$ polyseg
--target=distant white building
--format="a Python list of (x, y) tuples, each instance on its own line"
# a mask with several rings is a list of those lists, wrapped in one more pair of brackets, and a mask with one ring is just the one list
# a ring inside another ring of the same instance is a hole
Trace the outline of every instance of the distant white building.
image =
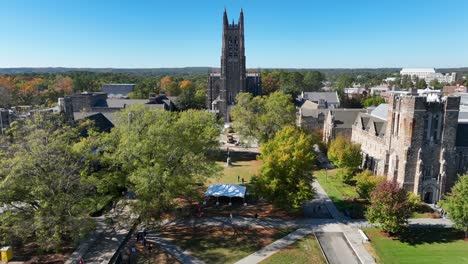
[(456, 73), (454, 72), (445, 74), (437, 72), (436, 72), (434, 68), (403, 68), (400, 72), (400, 76), (408, 75), (412, 77), (416, 76), (420, 79), (423, 79), (428, 83), (433, 80), (437, 80), (441, 83), (450, 83), (455, 81), (456, 79)]

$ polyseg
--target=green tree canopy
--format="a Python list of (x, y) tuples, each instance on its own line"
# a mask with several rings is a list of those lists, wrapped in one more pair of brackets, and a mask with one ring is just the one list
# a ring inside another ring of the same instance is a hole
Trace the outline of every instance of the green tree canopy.
[(381, 104), (385, 103), (385, 99), (379, 96), (374, 96), (370, 97), (363, 99), (362, 104), (365, 107), (377, 106)]
[(178, 113), (158, 110), (140, 105), (131, 107), (121, 112), (117, 118), (117, 126), (111, 131), (111, 136), (117, 139), (115, 159), (124, 172), (128, 174), (130, 184), (138, 198), (138, 211), (142, 217), (151, 218), (173, 207), (173, 199), (179, 197), (184, 197), (188, 199), (196, 199), (198, 195), (198, 189), (204, 182), (206, 178), (217, 175), (220, 169), (208, 155), (219, 147), (218, 138), (220, 131), (220, 127), (213, 115), (204, 111), (190, 110)]
[(404, 189), (399, 187), (398, 183), (395, 181), (385, 181), (377, 185), (370, 195), (370, 205), (368, 208), (366, 216), (370, 223), (379, 223), (382, 230), (393, 234), (399, 232), (407, 222), (413, 211), (415, 206), (414, 201), (410, 197), (408, 192)]
[(368, 200), (369, 200), (370, 196), (370, 195), (377, 185), (385, 181), (385, 177), (381, 176), (374, 176), (370, 170), (365, 170), (355, 175), (356, 187), (357, 192), (361, 198)]
[(20, 126), (12, 123), (12, 128), (9, 132), (10, 142), (6, 150), (1, 149), (0, 170), (0, 207), (8, 210), (0, 216), (1, 236), (2, 244), (34, 239), (43, 250), (59, 250), (63, 244), (72, 241), (78, 242), (91, 228), (90, 213), (95, 211), (100, 198), (93, 183), (85, 180), (81, 175), (82, 169), (85, 165), (84, 153), (73, 147), (80, 141), (80, 136), (85, 126), (88, 132), (90, 128), (88, 123), (84, 123), (84, 127), (72, 127), (64, 123), (62, 119), (55, 117), (51, 118), (38, 114)]
[(275, 92), (267, 96), (261, 96), (254, 97), (249, 93), (240, 93), (236, 98), (236, 103), (231, 112), (234, 128), (245, 138), (255, 138), (263, 143), (274, 137), (275, 134), (285, 126), (295, 124), (295, 109), (294, 105), (291, 101), (291, 97), (281, 92)]
[(261, 169), (261, 175), (255, 179), (255, 184), (256, 188), (263, 196), (284, 208), (296, 210), (300, 208), (303, 202), (310, 199), (314, 196), (314, 191), (311, 186), (312, 180), (312, 170), (314, 162), (313, 146), (314, 142), (311, 136), (306, 134), (294, 126), (285, 126), (276, 134), (274, 138), (263, 145), (260, 158), (263, 163)]
[(362, 160), (361, 152), (359, 144), (352, 143), (349, 139), (347, 139), (339, 135), (337, 138), (331, 141), (328, 152), (328, 157), (333, 164), (341, 168), (348, 168), (354, 171), (358, 169), (361, 164)]
[(468, 175), (464, 175), (459, 177), (458, 181), (456, 183), (452, 188), (451, 192), (443, 203), (449, 213), (450, 218), (453, 220), (455, 228), (459, 229), (465, 233), (465, 238), (468, 238)]
[(416, 88), (420, 89), (424, 89), (427, 88), (427, 84), (425, 80), (423, 79), (419, 79), (416, 84)]

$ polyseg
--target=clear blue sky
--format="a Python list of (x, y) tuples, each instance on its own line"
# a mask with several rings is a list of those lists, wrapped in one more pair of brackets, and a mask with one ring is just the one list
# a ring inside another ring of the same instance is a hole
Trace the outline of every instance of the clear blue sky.
[(99, 0), (0, 0), (0, 67), (95, 67), (140, 68), (201, 66), (219, 67), (220, 62), (222, 16), (223, 8), (227, 8), (230, 21), (238, 18), (240, 7), (244, 9), (246, 28), (246, 54), (248, 67), (339, 68), (352, 67), (455, 67), (468, 66), (468, 0), (435, 1), (431, 0), (303, 0), (271, 1), (263, 0), (226, 1), (214, 0), (109, 1)]

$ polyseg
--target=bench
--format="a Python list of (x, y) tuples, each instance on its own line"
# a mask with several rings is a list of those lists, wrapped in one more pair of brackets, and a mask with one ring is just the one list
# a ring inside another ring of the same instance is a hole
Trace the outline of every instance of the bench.
[(363, 238), (363, 242), (365, 243), (369, 243), (370, 241), (370, 240), (366, 234), (360, 229), (358, 229), (358, 231), (362, 237)]

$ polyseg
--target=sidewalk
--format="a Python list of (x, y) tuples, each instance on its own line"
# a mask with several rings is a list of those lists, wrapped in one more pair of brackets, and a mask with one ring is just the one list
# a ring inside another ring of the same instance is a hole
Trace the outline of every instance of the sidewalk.
[[(70, 264), (79, 263), (81, 257), (85, 263), (108, 263), (112, 259), (128, 236), (132, 229), (135, 222), (136, 216), (132, 215), (130, 207), (124, 204), (121, 209), (115, 209), (109, 213), (103, 216), (95, 218), (96, 222), (96, 228), (90, 238), (81, 242), (79, 247), (65, 263)], [(112, 218), (115, 223), (112, 225), (106, 223), (106, 218)]]

